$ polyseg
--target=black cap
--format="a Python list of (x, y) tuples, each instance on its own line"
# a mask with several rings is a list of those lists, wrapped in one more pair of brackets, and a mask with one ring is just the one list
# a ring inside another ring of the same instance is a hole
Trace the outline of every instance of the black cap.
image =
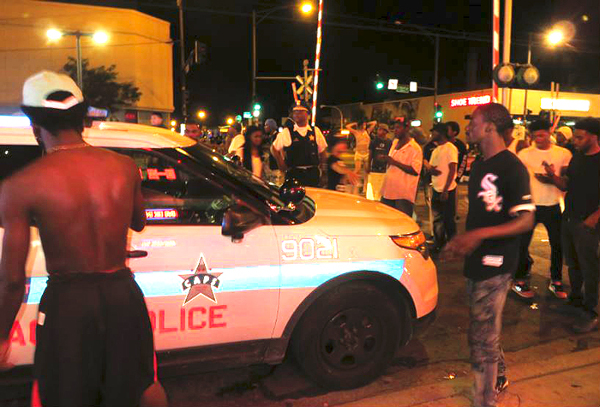
[(447, 132), (448, 128), (446, 124), (442, 123), (437, 123), (430, 129), (431, 132), (436, 131), (445, 135), (447, 134)]
[(600, 137), (600, 120), (590, 117), (581, 120), (576, 123), (575, 129), (583, 130)]
[(540, 130), (549, 130), (553, 126), (552, 125), (549, 120), (544, 119), (540, 119), (532, 122), (529, 126), (529, 131), (533, 133), (534, 132)]

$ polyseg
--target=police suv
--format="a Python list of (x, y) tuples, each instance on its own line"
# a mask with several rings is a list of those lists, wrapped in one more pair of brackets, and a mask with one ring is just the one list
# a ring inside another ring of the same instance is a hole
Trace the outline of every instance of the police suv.
[[(140, 125), (100, 122), (85, 130), (84, 139), (91, 145), (107, 148), (131, 157), (138, 165), (146, 204), (147, 226), (141, 233), (130, 232), (129, 264), (146, 298), (152, 323), (160, 368), (183, 371), (187, 368), (217, 369), (226, 366), (281, 362), (286, 354), (292, 354), (305, 373), (317, 383), (330, 388), (350, 388), (366, 383), (381, 374), (397, 349), (411, 338), (414, 321), (431, 313), (436, 307), (438, 292), (436, 269), (426, 250), (424, 235), (412, 219), (389, 207), (359, 197), (320, 189), (307, 189), (306, 196), (296, 188), (276, 189), (207, 147), (171, 131)], [(47, 279), (44, 256), (37, 230), (33, 228), (27, 267), (27, 291), (11, 336), (11, 362), (20, 367), (33, 364), (37, 307)], [(0, 128), (0, 180), (41, 155), (29, 126)]]

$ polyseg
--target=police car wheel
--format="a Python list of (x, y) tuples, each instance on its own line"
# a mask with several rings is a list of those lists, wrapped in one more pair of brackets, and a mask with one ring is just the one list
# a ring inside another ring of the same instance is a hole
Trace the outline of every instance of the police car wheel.
[(392, 360), (400, 340), (402, 314), (404, 310), (383, 291), (371, 284), (358, 282), (341, 285), (316, 300), (303, 316), (295, 332), (292, 342), (292, 350), (296, 360), (306, 375), (319, 385), (328, 388), (354, 388), (368, 383), (380, 375)]

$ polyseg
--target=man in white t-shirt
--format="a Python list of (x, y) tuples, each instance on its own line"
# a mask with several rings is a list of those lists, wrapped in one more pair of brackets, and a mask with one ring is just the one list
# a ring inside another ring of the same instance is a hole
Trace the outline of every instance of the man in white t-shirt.
[(286, 178), (296, 178), (302, 185), (312, 187), (319, 187), (320, 181), (320, 163), (327, 160), (327, 143), (320, 129), (309, 125), (310, 109), (306, 103), (300, 102), (292, 107), (291, 113), (294, 124), (287, 125), (277, 136), (271, 148), (273, 154), (281, 170), (286, 172)]
[[(562, 268), (563, 260), (561, 240), (561, 222), (562, 218), (560, 204), (563, 194), (547, 174), (552, 170), (556, 176), (561, 176), (561, 172), (567, 168), (572, 156), (571, 152), (564, 148), (554, 145), (551, 141), (551, 123), (546, 120), (537, 120), (531, 124), (529, 128), (534, 140), (534, 145), (519, 151), (518, 156), (530, 173), (531, 187), (533, 201), (536, 206), (535, 219), (535, 224), (542, 223), (545, 227), (548, 233), (551, 250), (551, 265), (550, 269), (551, 279), (548, 289), (558, 298), (566, 300), (567, 296), (562, 284)], [(514, 292), (525, 298), (532, 298), (534, 294), (528, 283), (530, 267), (527, 259), (529, 255), (528, 248), (533, 234), (533, 230), (522, 236), (519, 257), (519, 264), (512, 288)]]
[(434, 125), (432, 132), (432, 140), (438, 145), (433, 151), (429, 162), (431, 167), (433, 193), (432, 198), (432, 205), (434, 232), (434, 242), (435, 246), (434, 251), (439, 251), (456, 233), (456, 223), (455, 219), (456, 213), (456, 187), (457, 189), (456, 177), (458, 162), (458, 150), (454, 144), (449, 141), (448, 133), (448, 129), (446, 124), (439, 123)]

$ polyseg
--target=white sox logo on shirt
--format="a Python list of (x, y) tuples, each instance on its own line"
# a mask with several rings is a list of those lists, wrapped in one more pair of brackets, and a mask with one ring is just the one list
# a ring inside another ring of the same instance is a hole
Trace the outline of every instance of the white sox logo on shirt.
[(478, 197), (481, 197), (486, 206), (486, 210), (489, 212), (495, 211), (496, 212), (501, 212), (502, 208), (503, 197), (498, 196), (498, 188), (494, 183), (498, 178), (498, 176), (494, 174), (486, 174), (483, 178), (481, 182), (481, 187), (483, 190), (478, 193)]

